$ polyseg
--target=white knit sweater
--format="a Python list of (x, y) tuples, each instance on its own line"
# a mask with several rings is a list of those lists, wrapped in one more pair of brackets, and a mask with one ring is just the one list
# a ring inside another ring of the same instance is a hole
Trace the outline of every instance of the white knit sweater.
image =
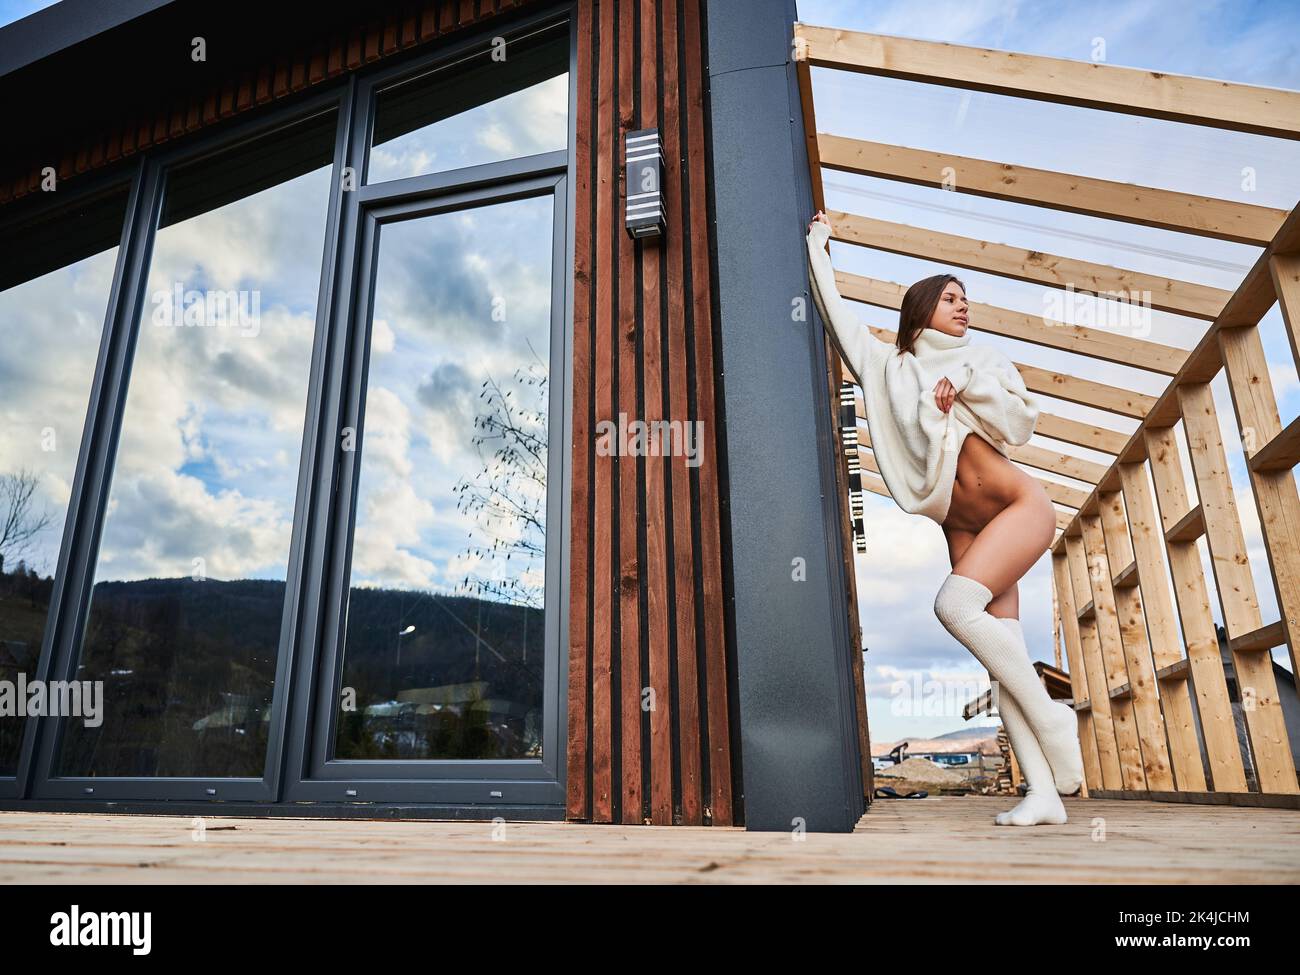
[[(926, 516), (941, 524), (949, 509), (958, 455), (968, 433), (977, 433), (1005, 455), (1006, 444), (1023, 445), (1033, 433), (1039, 409), (1015, 367), (1002, 353), (990, 348), (970, 345), (970, 333), (958, 338), (928, 327), (916, 338), (915, 353), (904, 353), (874, 337), (839, 294), (825, 244), (831, 229), (816, 221), (807, 236), (812, 292), (827, 330), (863, 390), (871, 447), (882, 477), (894, 500), (906, 511)], [(946, 376), (958, 394), (950, 413), (943, 413), (935, 403), (935, 385)]]

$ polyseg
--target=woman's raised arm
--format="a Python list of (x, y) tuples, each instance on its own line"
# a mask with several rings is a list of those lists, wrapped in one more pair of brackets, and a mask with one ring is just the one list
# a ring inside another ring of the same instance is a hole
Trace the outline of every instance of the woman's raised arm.
[(832, 267), (825, 245), (831, 233), (831, 224), (820, 210), (812, 222), (806, 239), (812, 292), (823, 322), (841, 356), (848, 365), (859, 385), (865, 388), (864, 377), (870, 375), (870, 362), (876, 346), (884, 346), (857, 317), (838, 292)]

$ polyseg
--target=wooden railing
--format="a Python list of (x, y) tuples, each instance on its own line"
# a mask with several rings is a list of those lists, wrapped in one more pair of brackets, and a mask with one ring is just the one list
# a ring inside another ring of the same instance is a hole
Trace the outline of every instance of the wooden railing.
[[(811, 67), (837, 69), (1285, 138), (1300, 139), (1300, 93), (1109, 66), (796, 24), (793, 44), (804, 109), (815, 203), (823, 208), (821, 169), (826, 168), (1262, 247), (1263, 252), (1235, 291), (829, 210), (835, 240), (1111, 300), (1116, 293), (1149, 293), (1150, 307), (1208, 324), (1193, 350), (1180, 349), (1101, 329), (1065, 324), (990, 305), (971, 305), (971, 328), (1169, 378), (1163, 393), (1155, 397), (1058, 371), (1017, 363), (1029, 390), (1140, 421), (1132, 434), (1042, 411), (1037, 434), (1113, 456), (1108, 466), (1035, 442), (1010, 451), (1018, 465), (1085, 483), (1087, 491), (1039, 476), (1058, 512), (1058, 533), (1052, 549), (1054, 591), (1084, 752), (1090, 795), (1300, 805), (1295, 756), (1288, 736), (1270, 651), (1286, 644), (1295, 681), (1300, 622), (1300, 501), (1292, 469), (1300, 459), (1300, 419), (1283, 429), (1257, 325), (1276, 300), (1300, 367), (1300, 219), (1296, 212), (816, 132)], [(1225, 369), (1281, 618), (1263, 621), (1210, 383)], [(897, 311), (906, 285), (837, 271), (836, 280), (844, 297)], [(863, 428), (844, 445), (852, 466), (846, 489), (888, 495)], [(1206, 542), (1247, 740), (1241, 744), (1199, 546)], [(1177, 425), (1181, 423), (1189, 448), (1195, 498), (1187, 491)], [(838, 385), (842, 366), (835, 360), (831, 380)], [(886, 342), (895, 334), (873, 329)]]

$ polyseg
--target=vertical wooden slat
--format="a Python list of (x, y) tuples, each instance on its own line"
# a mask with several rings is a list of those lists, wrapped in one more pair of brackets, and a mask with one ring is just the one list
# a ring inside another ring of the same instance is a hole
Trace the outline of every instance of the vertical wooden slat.
[[(614, 524), (613, 453), (607, 449), (604, 457), (598, 452), (594, 462), (596, 499), (593, 531), (595, 558), (593, 577), (592, 770), (592, 819), (597, 822), (613, 822), (612, 750), (613, 746), (613, 596), (617, 584), (612, 557)], [(618, 217), (612, 146), (614, 135), (614, 4), (607, 0), (599, 6), (598, 152), (596, 288), (597, 299), (595, 383), (596, 421), (615, 421), (612, 384), (614, 337), (613, 283), (617, 270), (612, 222)]]
[[(668, 612), (667, 522), (664, 460), (653, 448), (644, 459), (646, 510), (644, 519), (646, 535), (646, 587), (650, 680), (654, 693), (654, 709), (650, 712), (651, 820), (654, 825), (673, 825), (672, 754), (672, 706)], [(663, 356), (661, 347), (660, 274), (661, 241), (652, 239), (638, 243), (642, 264), (644, 417), (650, 429), (665, 416), (663, 390)], [(658, 0), (640, 0), (640, 51), (639, 80), (641, 100), (638, 128), (660, 127), (658, 60)], [(641, 192), (640, 186), (628, 186), (628, 192)]]
[[(1250, 478), (1295, 679), (1300, 682), (1296, 651), (1300, 643), (1300, 502), (1292, 469), (1276, 471), (1250, 471)], [(1245, 453), (1248, 459), (1281, 432), (1281, 423), (1258, 330), (1254, 327), (1221, 332), (1219, 338)], [(1293, 343), (1300, 324), (1300, 256), (1272, 257), (1270, 264), (1280, 307)]]
[(589, 634), (592, 617), (592, 594), (588, 584), (592, 525), (587, 514), (592, 494), (592, 472), (589, 460), (593, 433), (588, 424), (593, 397), (591, 361), (594, 239), (589, 231), (593, 213), (591, 172), (594, 116), (590, 87), (581, 84), (592, 77), (592, 4), (580, 3), (577, 12), (577, 77), (569, 80), (576, 87), (575, 150), (574, 288), (572, 358), (573, 409), (572, 416), (572, 485), (571, 504), (568, 702), (566, 818), (574, 819), (590, 818), (589, 762), (588, 736), (591, 719), (587, 696), (593, 675)]
[(270, 100), (272, 93), (273, 67), (269, 65), (262, 65), (255, 73), (253, 100), (255, 104), (262, 104)]
[[(1239, 747), (1199, 552), (1195, 541), (1176, 541), (1165, 544), (1196, 698), (1212, 788), (1216, 791), (1246, 792), (1244, 768)], [(1190, 509), (1175, 430), (1171, 427), (1147, 429), (1144, 437), (1160, 512), (1162, 537)]]
[[(438, 18), (439, 6), (436, 0), (426, 0), (419, 14), (419, 38), (424, 40), (437, 34), (438, 28)], [(589, 2), (581, 5), (588, 8), (587, 15), (588, 23), (591, 22), (591, 11)]]
[[(1283, 318), (1296, 367), (1300, 371), (1300, 253), (1272, 254), (1269, 260), (1270, 275)], [(1257, 440), (1257, 446), (1262, 446), (1267, 438)], [(1225, 334), (1220, 332), (1220, 343), (1222, 347)], [(1239, 406), (1238, 415), (1242, 414)]]
[[(1089, 691), (1080, 638), (1076, 604), (1067, 556), (1062, 553), (1054, 555), (1052, 561), (1054, 586), (1060, 609), (1063, 640), (1065, 644), (1073, 699), (1076, 704), (1089, 700)], [(1096, 741), (1090, 718), (1087, 711), (1076, 711), (1079, 721), (1079, 734), (1084, 760), (1086, 789), (1102, 788), (1102, 778)]]
[[(621, 683), (621, 734), (623, 765), (623, 806), (621, 823), (642, 823), (642, 777), (641, 696), (646, 681), (641, 669), (641, 561), (637, 546), (641, 523), (641, 509), (637, 497), (638, 457), (620, 454), (615, 462), (619, 487), (617, 494), (619, 533), (619, 667)], [(637, 334), (636, 247), (621, 226), (615, 232), (619, 254), (619, 325), (616, 332), (619, 363), (619, 386), (617, 390), (617, 408), (631, 420), (638, 416), (637, 401)], [(619, 125), (615, 131), (614, 153), (619, 174), (617, 217), (621, 225), (628, 192), (627, 169), (623, 164), (623, 137), (637, 125), (634, 116), (633, 86), (636, 81), (637, 51), (633, 36), (636, 0), (619, 0)]]
[[(645, 684), (640, 655), (640, 609), (639, 588), (642, 569), (638, 555), (638, 531), (641, 521), (638, 499), (638, 469), (643, 463), (635, 456), (617, 456), (616, 465), (618, 482), (619, 584), (619, 609), (621, 700), (621, 745), (622, 823), (641, 824), (643, 799), (642, 780), (642, 695)], [(617, 232), (618, 262), (618, 411), (631, 419), (637, 417), (638, 366), (635, 276), (635, 246), (628, 234), (621, 229)], [(619, 168), (617, 208), (621, 220), (626, 198), (626, 171), (622, 161), (625, 133), (634, 127), (634, 89), (637, 54), (634, 42), (635, 0), (618, 0), (618, 124), (613, 148)]]
[(1052, 590), (1052, 615), (1053, 637), (1054, 665), (1059, 671), (1064, 669), (1061, 644), (1062, 638), (1060, 608), (1059, 599), (1054, 580)]
[[(1127, 668), (1134, 718), (1141, 747), (1147, 790), (1173, 791), (1174, 783), (1160, 702), (1158, 697), (1145, 614), (1140, 592), (1137, 587), (1126, 586), (1113, 591)], [(1111, 572), (1117, 567), (1128, 567), (1135, 559), (1121, 493), (1116, 491), (1100, 493), (1100, 519)], [(1105, 583), (1110, 586), (1111, 578), (1108, 574)]]
[[(1081, 654), (1089, 695), (1091, 725), (1101, 771), (1101, 788), (1120, 791), (1124, 786), (1109, 689), (1106, 667), (1102, 654), (1095, 617), (1078, 621)], [(1088, 574), (1089, 570), (1083, 539), (1068, 535), (1065, 540), (1072, 587), (1075, 600), (1081, 607), (1093, 598)]]
[(381, 34), (380, 54), (384, 55), (396, 51), (399, 46), (400, 16), (401, 15), (391, 12), (384, 18)]
[(271, 81), (271, 95), (278, 98), (290, 90), (290, 66), (288, 58), (279, 58), (275, 65)]
[(712, 342), (711, 288), (708, 246), (710, 231), (705, 190), (703, 68), (702, 55), (704, 44), (700, 18), (700, 0), (684, 0), (684, 21), (686, 97), (684, 107), (688, 120), (688, 146), (693, 317), (698, 417), (702, 424), (701, 466), (695, 469), (699, 480), (704, 639), (710, 760), (711, 822), (716, 825), (733, 824), (731, 781), (731, 735), (722, 582), (721, 527), (714, 376), (715, 363)]
[[(1095, 624), (1104, 662), (1108, 693), (1130, 683), (1111, 581), (1112, 571), (1106, 553), (1100, 518), (1096, 515), (1085, 515), (1081, 519), (1085, 553), (1087, 557), (1087, 575), (1093, 598)], [(1111, 698), (1111, 712), (1119, 754), (1121, 772), (1124, 788), (1135, 791), (1147, 789), (1143, 760), (1133, 700), (1128, 695)]]
[[(675, 706), (681, 731), (679, 756), (682, 824), (702, 826), (704, 810), (701, 745), (694, 572), (693, 507), (687, 458), (681, 455), (669, 458), (673, 531), (674, 610), (678, 696)], [(677, 49), (679, 34), (676, 1), (661, 2), (664, 93), (665, 204), (668, 211), (667, 246), (667, 301), (669, 348), (665, 382), (669, 387), (670, 417), (688, 422), (690, 418), (687, 359), (683, 253), (687, 230), (690, 225), (689, 212), (682, 195), (684, 155), (679, 134), (681, 126), (680, 74)]]
[[(1163, 540), (1144, 463), (1138, 462), (1119, 465), (1124, 504), (1156, 672), (1184, 660), (1166, 578)], [(1158, 682), (1176, 788), (1186, 791), (1206, 791), (1206, 783), (1187, 682), (1187, 673)]]
[[(1212, 394), (1208, 384), (1184, 384), (1177, 389), (1189, 445), (1220, 604), (1229, 640), (1260, 628), (1262, 621)], [(1261, 792), (1300, 793), (1269, 651), (1251, 650), (1231, 652)]]
[(308, 64), (309, 56), (299, 52), (294, 55), (291, 62), (289, 76), (289, 82), (290, 90), (294, 92), (300, 91), (307, 87), (309, 70)]

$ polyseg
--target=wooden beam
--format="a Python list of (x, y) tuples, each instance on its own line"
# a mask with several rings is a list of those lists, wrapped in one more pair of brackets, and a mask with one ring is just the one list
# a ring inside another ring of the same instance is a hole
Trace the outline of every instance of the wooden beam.
[[(1300, 460), (1300, 418), (1296, 418), (1250, 456), (1248, 466), (1252, 472), (1290, 471)], [(1252, 428), (1252, 434), (1244, 443), (1248, 444), (1258, 439), (1259, 431)]]
[[(1164, 550), (1152, 493), (1144, 463), (1119, 464), (1122, 486), (1121, 492), (1142, 602), (1157, 682), (1163, 673), (1167, 677), (1180, 665), (1184, 678), (1187, 671), (1167, 581)], [(1186, 679), (1165, 685), (1159, 692), (1177, 790), (1204, 791), (1207, 786)]]
[[(1078, 624), (1083, 662), (1086, 673), (1093, 733), (1100, 767), (1101, 787), (1112, 789), (1124, 789), (1124, 780), (1116, 734), (1114, 708), (1110, 698), (1106, 664), (1103, 657), (1094, 613), (1089, 619), (1080, 618)], [(1065, 537), (1065, 544), (1071, 579), (1076, 602), (1091, 605), (1092, 598), (1088, 566), (1081, 537)]]
[(1288, 211), (1192, 194), (955, 155), (818, 133), (817, 142), (821, 165), (830, 169), (944, 189), (976, 196), (1031, 205), (1258, 246), (1268, 246)]
[[(882, 479), (877, 476), (864, 472), (861, 476), (864, 490), (882, 497), (893, 499)], [(1056, 512), (1057, 530), (1062, 532), (1072, 519), (1072, 516), (1058, 510)]]
[(1201, 505), (1197, 504), (1176, 521), (1166, 532), (1166, 540), (1171, 543), (1182, 542), (1194, 542), (1205, 534), (1205, 524), (1204, 513)]
[(1134, 330), (1143, 326), (1151, 308), (1211, 321), (1219, 315), (1232, 293), (1217, 288), (1051, 254), (838, 211), (826, 211), (833, 227), (832, 240), (929, 260), (1055, 288), (1119, 299), (1115, 311), (1135, 316)]
[[(1093, 475), (1105, 473), (1106, 468), (1099, 464), (1042, 447), (1028, 444), (1009, 448), (1012, 458), (1022, 463), (1086, 482), (1092, 480)], [(1035, 430), (1036, 434), (1099, 450), (1123, 442), (1124, 434), (1041, 412)], [(864, 422), (867, 418), (859, 397), (856, 403), (856, 416)], [(870, 445), (869, 437), (859, 432), (860, 443)]]
[(1266, 651), (1286, 643), (1286, 627), (1284, 621), (1280, 620), (1263, 626), (1256, 630), (1230, 640), (1230, 650), (1234, 653), (1240, 653)]
[(1014, 363), (1021, 374), (1028, 389), (1057, 398), (1136, 419), (1142, 419), (1156, 402), (1155, 397), (1126, 389), (1022, 363)]
[(1088, 108), (1286, 138), (1300, 138), (1300, 92), (1268, 88), (1132, 68), (837, 29), (798, 23), (794, 24), (795, 58), (816, 66)]
[[(1031, 391), (1140, 420), (1156, 401), (1154, 397), (1093, 381), (1013, 361), (1027, 388)], [(894, 345), (897, 339), (897, 331), (871, 326), (867, 326), (874, 336), (887, 344)]]
[(1081, 507), (1089, 493), (1056, 482), (1041, 478), (1035, 478), (1044, 488), (1049, 498), (1056, 503), (1076, 510)]
[(1080, 421), (1045, 413), (1040, 413), (1035, 429), (1036, 434), (1106, 453), (1117, 454), (1124, 448), (1128, 439), (1126, 435), (1106, 428), (1097, 427)]
[[(1142, 767), (1149, 789), (1154, 782), (1162, 782), (1161, 791), (1173, 790), (1175, 786), (1164, 719), (1155, 681), (1151, 647), (1148, 637), (1148, 626), (1141, 594), (1137, 587), (1116, 587), (1108, 573), (1107, 578), (1097, 582), (1100, 588), (1111, 587), (1129, 680), (1127, 690), (1133, 706), (1133, 715), (1141, 745)], [(1113, 491), (1100, 494), (1100, 522), (1109, 566), (1135, 566), (1135, 553), (1130, 536), (1121, 492)]]
[[(1243, 433), (1243, 447), (1249, 446), (1244, 431), (1251, 431), (1253, 441), (1265, 441), (1265, 448), (1256, 454), (1247, 453), (1249, 475), (1282, 622), (1286, 629), (1286, 639), (1295, 680), (1300, 688), (1300, 672), (1296, 671), (1300, 641), (1300, 498), (1291, 468), (1276, 470), (1258, 469), (1255, 462), (1264, 451), (1287, 436), (1287, 432), (1280, 430), (1280, 420), (1258, 328), (1251, 327), (1221, 334), (1220, 339), (1226, 365), (1228, 382), (1239, 426)], [(1285, 291), (1280, 298), (1285, 306), (1300, 296)], [(1244, 636), (1244, 631), (1230, 632), (1232, 638)], [(1291, 308), (1292, 317), (1300, 317), (1300, 309)]]
[[(1112, 695), (1112, 708), (1124, 789), (1139, 790), (1146, 788), (1141, 740), (1136, 713), (1131, 698), (1113, 696), (1117, 688), (1131, 684), (1111, 581), (1111, 571), (1106, 553), (1100, 519), (1097, 515), (1084, 515), (1081, 519), (1084, 549), (1088, 564), (1088, 578), (1093, 596), (1094, 616), (1106, 671), (1107, 690)], [(1097, 692), (1093, 687), (1093, 701)]]
[[(1205, 522), (1205, 533), (1228, 641), (1260, 629), (1262, 621), (1215, 408), (1209, 384), (1189, 384), (1178, 388), (1186, 435)], [(1261, 792), (1297, 794), (1300, 790), (1270, 656), (1233, 652), (1232, 659), (1240, 694), (1254, 703), (1243, 708)]]
[[(1215, 791), (1247, 792), (1244, 768), (1199, 550), (1195, 542), (1169, 542), (1165, 546), (1194, 689), (1209, 766), (1209, 778)], [(1152, 476), (1161, 517), (1161, 534), (1166, 533), (1189, 505), (1176, 435), (1172, 427), (1145, 431)]]
[(1297, 368), (1300, 369), (1300, 253), (1278, 253), (1276, 249), (1268, 258), (1269, 272), (1274, 291), (1278, 301)]
[[(1186, 360), (1188, 350), (1160, 344), (1118, 333), (1108, 328), (1066, 323), (1041, 315), (1034, 315), (979, 302), (970, 302), (968, 307), (971, 329), (1171, 376), (1176, 374)], [(843, 297), (886, 309), (899, 310), (907, 287), (897, 283), (837, 270), (835, 276), (837, 285)]]
[(1095, 484), (1105, 472), (1105, 466), (1070, 454), (1050, 450), (1030, 444), (1008, 447), (1011, 459), (1030, 467), (1068, 477), (1082, 482)]
[[(1070, 570), (1065, 554), (1055, 554), (1052, 560), (1054, 587), (1059, 603), (1063, 639), (1065, 646), (1073, 701), (1080, 702), (1088, 700), (1089, 695), (1078, 622), (1074, 591), (1070, 578)], [(1084, 760), (1086, 786), (1098, 789), (1102, 780), (1095, 737), (1090, 724), (1085, 725), (1083, 716), (1079, 715), (1079, 734)]]
[[(1222, 332), (1255, 326), (1274, 304), (1276, 295), (1271, 267), (1273, 254), (1289, 255), (1300, 251), (1300, 208), (1293, 208), (1275, 238), (1270, 249), (1261, 254), (1227, 304), (1188, 356), (1184, 364), (1139, 427), (1126, 443), (1108, 452), (1118, 455), (1118, 462), (1137, 462), (1145, 458), (1152, 431), (1173, 426), (1181, 417), (1178, 390), (1184, 383), (1203, 383), (1211, 381), (1224, 366), (1219, 337)], [(1099, 483), (1109, 487), (1115, 471), (1113, 466)], [(1038, 432), (1048, 436), (1040, 417)]]
[[(1034, 478), (1043, 487), (1052, 501), (1065, 506), (1075, 508), (1087, 497), (1086, 492), (1055, 482), (1040, 478)], [(880, 471), (873, 452), (868, 449), (860, 449), (858, 459), (862, 470), (879, 475)], [(867, 447), (869, 443), (869, 437), (866, 444), (860, 443), (860, 447)]]

